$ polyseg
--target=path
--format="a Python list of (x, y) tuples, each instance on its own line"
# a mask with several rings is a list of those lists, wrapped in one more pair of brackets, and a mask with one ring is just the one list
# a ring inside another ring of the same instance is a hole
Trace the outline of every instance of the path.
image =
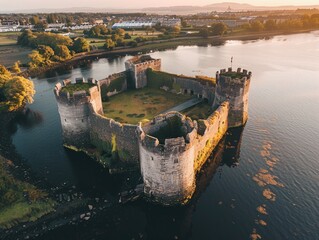
[(193, 98), (179, 105), (175, 106), (174, 107), (167, 110), (161, 113), (163, 114), (168, 112), (175, 111), (179, 112), (191, 107), (192, 107), (202, 102), (202, 99), (197, 98)]

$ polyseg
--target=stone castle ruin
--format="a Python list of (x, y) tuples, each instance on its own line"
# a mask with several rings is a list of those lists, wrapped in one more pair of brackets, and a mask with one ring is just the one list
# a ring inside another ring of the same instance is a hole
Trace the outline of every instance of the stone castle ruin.
[[(76, 79), (76, 84), (72, 84), (70, 80), (65, 80), (61, 83), (56, 84), (54, 91), (58, 105), (63, 133), (64, 145), (72, 149), (84, 151), (91, 155), (112, 172), (116, 172), (126, 169), (139, 169), (143, 180), (145, 196), (151, 201), (166, 205), (185, 204), (191, 199), (196, 187), (196, 176), (212, 152), (229, 128), (242, 126), (246, 123), (248, 116), (248, 95), (251, 76), (251, 72), (244, 70), (223, 69), (216, 73), (216, 84), (203, 77), (190, 77), (165, 73), (162, 81), (155, 81), (150, 74), (160, 73), (161, 63), (160, 59), (153, 59), (149, 56), (136, 56), (125, 63), (126, 71), (112, 75), (99, 81), (92, 79)], [(123, 92), (131, 88), (142, 88), (147, 86), (157, 87), (181, 94), (189, 94), (199, 98), (206, 99), (214, 111), (205, 119), (194, 120), (178, 112), (170, 112), (156, 116), (152, 121), (142, 122), (136, 125), (120, 123), (114, 119), (103, 116), (102, 99)], [(93, 152), (99, 148), (99, 153)]]

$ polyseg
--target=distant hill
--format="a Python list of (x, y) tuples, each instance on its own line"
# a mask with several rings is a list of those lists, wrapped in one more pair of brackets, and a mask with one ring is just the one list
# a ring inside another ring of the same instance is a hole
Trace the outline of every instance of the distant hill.
[(319, 10), (319, 5), (304, 5), (296, 6), (292, 5), (282, 6), (257, 6), (248, 4), (244, 4), (231, 2), (223, 2), (221, 3), (217, 3), (211, 4), (204, 6), (176, 6), (158, 7), (154, 7), (139, 9), (113, 9), (100, 7), (100, 8), (85, 7), (65, 8), (61, 8), (51, 9), (47, 8), (37, 9), (19, 10), (15, 11), (0, 11), (0, 12), (23, 13), (38, 13), (61, 12), (99, 12), (122, 13), (127, 13), (142, 12), (147, 13), (170, 14), (181, 14), (179, 15), (188, 14), (193, 14), (203, 12), (212, 12), (210, 11), (224, 12), (229, 9), (232, 11), (254, 11), (277, 10), (295, 10), (299, 8), (318, 8)]
[(232, 11), (254, 11), (277, 10), (295, 10), (299, 8), (319, 8), (319, 5), (311, 5), (295, 6), (291, 5), (283, 6), (257, 6), (248, 4), (244, 4), (231, 2), (222, 2), (224, 3), (219, 3), (211, 4), (204, 6), (179, 6), (161, 7), (145, 8), (141, 10), (145, 12), (173, 14), (173, 13), (180, 14), (184, 14), (204, 12), (208, 12), (212, 11), (223, 12), (227, 11), (229, 9)]

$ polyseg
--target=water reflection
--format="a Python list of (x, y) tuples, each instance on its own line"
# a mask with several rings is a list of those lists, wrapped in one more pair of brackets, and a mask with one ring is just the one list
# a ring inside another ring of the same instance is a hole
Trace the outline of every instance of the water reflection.
[[(197, 188), (194, 196), (192, 200), (188, 205), (181, 207), (163, 207), (151, 204), (144, 201), (140, 201), (121, 206), (119, 205), (107, 210), (91, 221), (75, 226), (65, 226), (50, 232), (45, 238), (48, 239), (68, 239), (72, 236), (73, 239), (157, 239), (188, 239), (192, 238), (192, 230), (193, 216), (196, 211), (196, 205), (202, 194), (209, 185), (220, 166), (234, 166), (231, 161), (238, 163), (242, 136), (243, 128), (230, 130), (225, 138), (221, 141), (204, 166), (197, 179)], [(111, 189), (113, 184), (113, 190), (120, 188), (121, 183), (104, 177), (100, 179), (105, 188)], [(78, 172), (83, 172), (80, 161), (74, 165)], [(87, 168), (87, 176), (91, 173)], [(83, 181), (87, 180), (85, 174)]]

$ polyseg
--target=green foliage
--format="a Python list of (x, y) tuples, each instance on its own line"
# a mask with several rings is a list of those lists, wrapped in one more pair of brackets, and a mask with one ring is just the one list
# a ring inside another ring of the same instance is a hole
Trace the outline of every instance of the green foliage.
[(44, 64), (50, 64), (53, 59), (53, 58), (55, 54), (54, 50), (51, 47), (43, 45), (40, 45), (37, 50), (38, 50), (39, 53), (43, 59)]
[(63, 45), (57, 45), (54, 49), (54, 50), (56, 54), (56, 59), (60, 61), (67, 60), (71, 58), (72, 56), (70, 51), (67, 46)]
[(122, 38), (125, 34), (125, 30), (120, 28), (117, 28), (119, 29), (115, 29), (117, 30), (115, 31), (117, 35), (122, 36)]
[(97, 37), (106, 36), (109, 32), (109, 31), (106, 26), (102, 25), (97, 25), (93, 27), (87, 32), (84, 33), (90, 37), (94, 38)]
[(263, 22), (262, 24), (261, 22), (257, 20), (258, 21), (253, 21), (251, 24), (251, 30), (255, 32), (258, 32), (263, 30), (264, 28)]
[(9, 228), (18, 223), (19, 222), (35, 221), (38, 218), (52, 211), (55, 203), (52, 200), (48, 199), (47, 194), (29, 183), (23, 182), (13, 177), (7, 170), (8, 165), (5, 165), (5, 162), (10, 162), (0, 156), (0, 228)]
[(200, 36), (204, 38), (208, 38), (209, 34), (209, 30), (207, 28), (203, 28), (199, 30), (199, 36)]
[(31, 61), (29, 63), (29, 67), (32, 69), (37, 69), (35, 68), (39, 67), (45, 66), (45, 58), (38, 52), (40, 51), (35, 50), (34, 49), (30, 55), (29, 53), (29, 57)]
[(213, 35), (217, 35), (221, 36), (226, 32), (228, 28), (226, 24), (222, 23), (216, 23), (211, 26), (211, 31)]
[(132, 38), (130, 34), (129, 33), (125, 33), (124, 38), (125, 39), (131, 39)]
[(12, 67), (11, 69), (13, 73), (20, 73), (21, 72), (20, 65), (20, 61), (16, 61)]
[(265, 25), (265, 29), (268, 30), (275, 30), (277, 27), (276, 22), (274, 20), (270, 19), (266, 21)]
[(4, 97), (9, 111), (13, 111), (18, 109), (25, 105), (24, 104), (33, 102), (33, 97), (35, 93), (34, 86), (33, 82), (23, 77), (16, 76), (11, 79), (5, 83), (4, 88)]
[(82, 52), (89, 52), (90, 50), (90, 45), (88, 41), (84, 38), (78, 37), (80, 38), (76, 38), (74, 41), (72, 49), (77, 53)]
[(63, 87), (61, 91), (62, 92), (68, 92), (72, 95), (75, 92), (79, 91), (83, 91), (83, 90), (87, 93), (89, 93), (89, 89), (94, 86), (94, 84), (88, 83), (79, 83), (75, 84), (70, 84), (66, 86)]
[(115, 46), (115, 42), (111, 39), (106, 39), (105, 48), (109, 50), (113, 49)]
[(33, 102), (33, 97), (35, 93), (33, 82), (23, 77), (16, 76), (12, 76), (12, 75), (4, 66), (0, 65), (0, 100), (1, 110), (5, 110), (12, 111), (16, 110), (22, 107), (24, 104)]

